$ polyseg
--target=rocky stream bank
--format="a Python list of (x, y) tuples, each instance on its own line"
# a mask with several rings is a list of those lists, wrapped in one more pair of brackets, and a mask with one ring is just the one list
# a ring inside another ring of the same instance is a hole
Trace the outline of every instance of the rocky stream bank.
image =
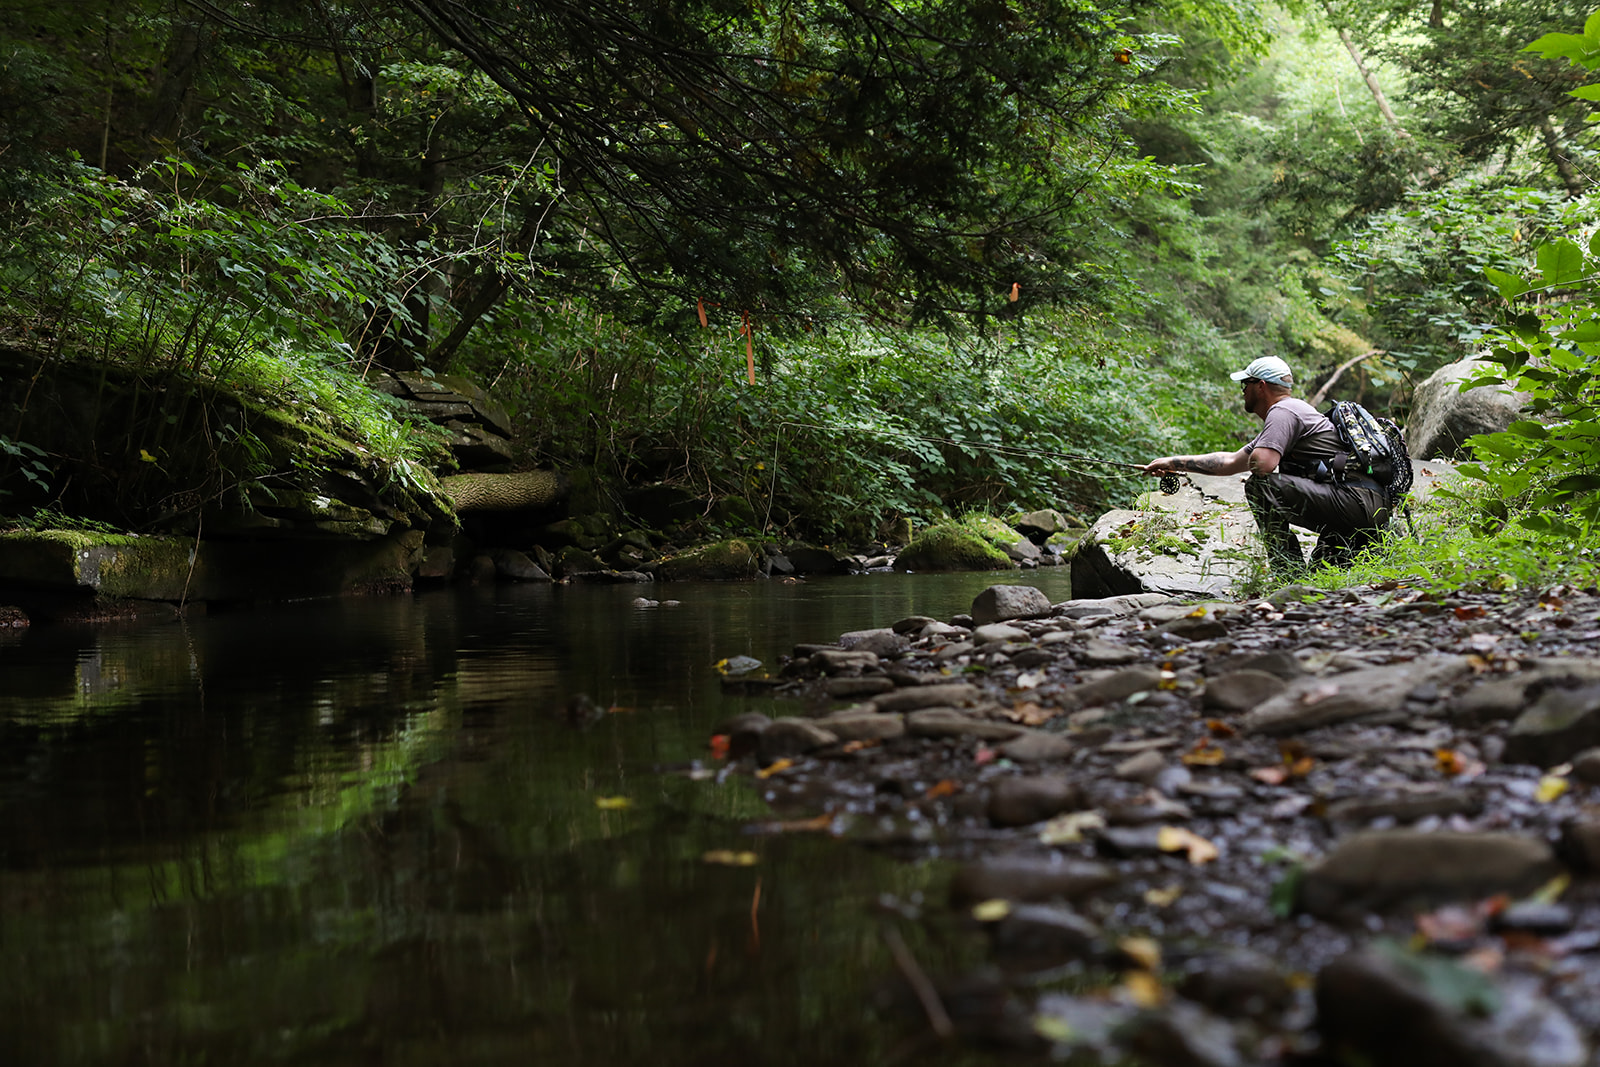
[(881, 902), (894, 925), (982, 943), (986, 965), (964, 974), (927, 973), (897, 934), (892, 944), (904, 1024), (913, 1034), (979, 1043), (1062, 1061), (1222, 1066), (1253, 1063), (1576, 1067), (1600, 1062), (1600, 592), (1590, 589), (1435, 594), (1401, 585), (1329, 593), (1291, 586), (1258, 601), (1184, 601), (1153, 593), (1051, 604), (1038, 589), (1018, 584), (992, 586), (959, 618), (912, 617), (795, 650), (776, 675), (729, 674), (726, 685), (794, 698), (794, 716), (738, 715), (711, 738), (717, 779), (749, 775), (773, 811), (752, 833), (823, 832), (912, 860), (953, 860), (945, 897)]

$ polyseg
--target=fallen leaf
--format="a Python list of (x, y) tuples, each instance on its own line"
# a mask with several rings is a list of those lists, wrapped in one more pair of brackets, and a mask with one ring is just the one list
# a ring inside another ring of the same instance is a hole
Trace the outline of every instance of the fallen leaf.
[(1445, 748), (1440, 748), (1435, 751), (1436, 766), (1440, 773), (1448, 777), (1454, 777), (1462, 774), (1465, 768), (1465, 762), (1462, 756), (1456, 751)]
[(632, 800), (625, 796), (606, 796), (594, 798), (596, 807), (601, 810), (623, 810), (632, 806)]
[(1557, 612), (1564, 610), (1565, 606), (1565, 601), (1561, 596), (1553, 592), (1550, 592), (1540, 595), (1539, 602), (1540, 606), (1547, 610)]
[(1301, 696), (1300, 700), (1303, 705), (1310, 706), (1337, 695), (1340, 691), (1340, 686), (1332, 682), (1323, 682), (1313, 687)]
[(1119, 950), (1138, 967), (1150, 973), (1157, 970), (1161, 967), (1162, 957), (1160, 943), (1154, 939), (1146, 937), (1126, 937), (1117, 942)]
[(1034, 1033), (1045, 1040), (1059, 1044), (1064, 1044), (1073, 1041), (1077, 1033), (1070, 1024), (1058, 1016), (1040, 1014), (1034, 1017), (1032, 1023)]
[(794, 766), (795, 760), (788, 758), (783, 758), (775, 761), (767, 767), (757, 772), (756, 777), (763, 780), (767, 779)]
[(851, 753), (880, 746), (881, 741), (877, 739), (858, 739), (847, 742), (841, 746), (840, 751), (844, 753)]
[(1184, 891), (1181, 885), (1174, 885), (1163, 889), (1148, 888), (1143, 895), (1144, 901), (1152, 907), (1163, 908), (1170, 906)]
[(975, 764), (981, 766), (992, 762), (997, 758), (997, 754), (996, 750), (986, 747), (980, 747), (974, 754), (973, 760)]
[(1529, 901), (1541, 904), (1548, 904), (1556, 902), (1571, 884), (1571, 876), (1565, 872), (1555, 876), (1528, 897)]
[(1157, 843), (1160, 850), (1170, 852), (1185, 851), (1190, 863), (1197, 866), (1213, 861), (1219, 856), (1219, 850), (1212, 842), (1189, 830), (1178, 827), (1164, 826), (1159, 829)]
[(1272, 785), (1282, 785), (1290, 776), (1289, 768), (1284, 765), (1274, 765), (1252, 769), (1248, 772), (1251, 777), (1265, 784)]
[(1143, 1008), (1155, 1008), (1164, 1002), (1166, 993), (1159, 979), (1148, 970), (1128, 971), (1124, 976), (1122, 991), (1133, 1004)]
[(1237, 736), (1237, 729), (1225, 721), (1215, 718), (1205, 719), (1205, 726), (1214, 737), (1225, 738)]
[(1176, 672), (1168, 670), (1162, 670), (1159, 674), (1158, 689), (1165, 691), (1172, 691), (1178, 688), (1178, 678)]
[(708, 851), (702, 854), (701, 860), (706, 864), (742, 867), (755, 866), (760, 859), (756, 853), (748, 851), (737, 851), (722, 849)]
[(1285, 765), (1291, 777), (1303, 777), (1309, 774), (1315, 767), (1315, 759), (1310, 756), (1304, 756)]
[(1046, 708), (1033, 701), (1027, 701), (1017, 705), (1007, 713), (1007, 718), (1014, 722), (1029, 726), (1035, 726), (1040, 725), (1056, 717), (1059, 713), (1059, 709)]
[(728, 756), (731, 739), (729, 735), (720, 734), (711, 736), (710, 743), (710, 752), (714, 759), (724, 759)]
[(1020, 673), (1015, 682), (1015, 689), (1031, 689), (1036, 688), (1047, 678), (1044, 671), (1031, 671)]
[(1482, 606), (1475, 605), (1471, 606), (1459, 606), (1454, 609), (1454, 615), (1459, 620), (1463, 620), (1476, 619), (1486, 617), (1487, 611)]
[(945, 778), (927, 789), (925, 795), (926, 799), (936, 799), (951, 796), (960, 791), (962, 787), (958, 782)]
[(1069, 812), (1052, 818), (1041, 827), (1038, 834), (1041, 844), (1052, 846), (1082, 842), (1085, 832), (1104, 828), (1105, 820), (1099, 813), (1091, 811)]
[(1186, 616), (1189, 618), (1204, 618), (1207, 614), (1208, 610), (1206, 606), (1202, 605), (1197, 607)]
[(1547, 775), (1541, 778), (1534, 798), (1541, 803), (1550, 803), (1566, 793), (1569, 788), (1569, 781), (1564, 777), (1553, 775)]
[(1415, 922), (1417, 931), (1427, 943), (1458, 944), (1474, 940), (1483, 933), (1485, 917), (1479, 910), (1458, 905), (1444, 906), (1432, 912), (1417, 915)]
[(1011, 906), (1008, 900), (997, 898), (983, 901), (973, 906), (971, 913), (976, 920), (983, 922), (993, 922), (1004, 918), (1011, 912)]
[(1502, 639), (1500, 634), (1476, 633), (1468, 636), (1467, 645), (1479, 653), (1488, 653), (1493, 652)]
[(1217, 766), (1224, 762), (1226, 756), (1224, 748), (1206, 738), (1202, 738), (1191, 751), (1184, 754), (1181, 758), (1182, 764), (1201, 766)]

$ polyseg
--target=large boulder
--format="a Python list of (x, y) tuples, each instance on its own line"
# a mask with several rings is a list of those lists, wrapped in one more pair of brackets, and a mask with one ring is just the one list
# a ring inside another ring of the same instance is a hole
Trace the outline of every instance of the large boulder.
[[(894, 565), (897, 570), (915, 572), (946, 571), (975, 571), (1009, 569), (1016, 565), (1008, 554), (990, 540), (965, 525), (952, 522), (940, 522), (925, 528), (897, 557)], [(1015, 541), (1023, 540), (1020, 534), (1014, 534)]]
[(662, 580), (671, 581), (694, 580), (750, 580), (759, 576), (760, 555), (746, 542), (735, 538), (697, 548), (676, 556), (664, 559), (653, 565), (655, 575)]
[(1498, 369), (1495, 364), (1480, 360), (1466, 359), (1441, 367), (1415, 389), (1407, 434), (1408, 449), (1414, 458), (1467, 458), (1469, 453), (1463, 442), (1471, 435), (1503, 431), (1519, 416), (1528, 396), (1505, 385), (1483, 386), (1461, 392), (1460, 384), (1481, 369)]
[(1243, 499), (1243, 478), (1189, 475), (1177, 495), (1145, 494), (1141, 510), (1115, 509), (1101, 516), (1078, 544), (1071, 565), (1073, 598), (1099, 598), (1150, 592), (1179, 596), (1221, 596), (1247, 575), (1260, 551), (1254, 521)]

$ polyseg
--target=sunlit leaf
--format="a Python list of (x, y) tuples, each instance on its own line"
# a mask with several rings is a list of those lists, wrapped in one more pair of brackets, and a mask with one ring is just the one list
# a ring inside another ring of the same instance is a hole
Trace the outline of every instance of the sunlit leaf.
[(1154, 1008), (1162, 1004), (1166, 998), (1166, 992), (1158, 977), (1147, 970), (1133, 970), (1125, 973), (1121, 989), (1132, 1003), (1142, 1008)]
[(624, 810), (630, 808), (634, 802), (626, 796), (605, 796), (595, 798), (595, 806), (601, 810)]
[(1163, 851), (1171, 852), (1182, 851), (1186, 852), (1190, 863), (1198, 866), (1215, 860), (1219, 855), (1219, 850), (1214, 844), (1205, 838), (1187, 829), (1178, 827), (1164, 826), (1158, 830), (1157, 846)]
[(973, 918), (981, 922), (993, 922), (1005, 918), (1011, 912), (1011, 905), (1009, 900), (998, 898), (983, 901), (973, 906), (971, 913)]
[(1204, 766), (1217, 766), (1224, 762), (1226, 755), (1224, 748), (1206, 738), (1202, 738), (1191, 751), (1184, 754), (1181, 758), (1181, 762), (1187, 765)]
[(759, 861), (759, 857), (755, 852), (720, 849), (704, 852), (701, 857), (702, 862), (713, 865), (744, 867), (755, 866)]
[(1040, 828), (1038, 835), (1041, 844), (1052, 846), (1077, 843), (1082, 841), (1085, 833), (1104, 828), (1105, 824), (1104, 818), (1098, 812), (1086, 811), (1066, 813), (1052, 818)]
[(1176, 884), (1163, 889), (1150, 888), (1146, 890), (1143, 896), (1144, 901), (1152, 907), (1161, 908), (1168, 907), (1178, 899), (1183, 893), (1183, 887)]
[(775, 761), (765, 768), (757, 772), (756, 777), (763, 780), (767, 779), (791, 768), (796, 764), (792, 758), (783, 758)]
[(1152, 938), (1144, 937), (1126, 937), (1117, 942), (1119, 951), (1137, 966), (1147, 971), (1156, 971), (1161, 967), (1162, 955), (1160, 943)]
[(1534, 798), (1541, 803), (1550, 803), (1565, 794), (1570, 787), (1569, 779), (1555, 775), (1546, 775), (1540, 779)]

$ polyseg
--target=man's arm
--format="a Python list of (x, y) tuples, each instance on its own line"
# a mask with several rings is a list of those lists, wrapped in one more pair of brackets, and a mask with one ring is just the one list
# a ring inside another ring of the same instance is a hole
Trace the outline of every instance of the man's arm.
[(1248, 460), (1248, 466), (1252, 474), (1263, 476), (1269, 475), (1276, 470), (1281, 460), (1281, 454), (1274, 449), (1263, 447), (1257, 447), (1251, 453)]
[[(1234, 453), (1218, 452), (1206, 454), (1165, 457), (1151, 461), (1144, 468), (1145, 474), (1158, 475), (1179, 472), (1188, 472), (1212, 475), (1240, 474), (1251, 467), (1251, 451), (1247, 448), (1242, 448)], [(1274, 468), (1278, 460), (1277, 453), (1271, 453), (1271, 463)], [(1257, 454), (1264, 450), (1256, 449)]]

